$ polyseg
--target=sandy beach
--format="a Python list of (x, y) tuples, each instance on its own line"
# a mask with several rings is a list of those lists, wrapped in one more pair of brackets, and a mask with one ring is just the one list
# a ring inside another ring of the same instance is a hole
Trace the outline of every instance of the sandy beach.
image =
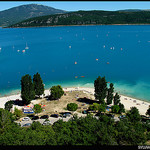
[[(130, 110), (131, 107), (137, 107), (141, 115), (145, 115), (146, 112), (149, 107), (150, 103), (148, 102), (147, 102), (137, 99), (122, 95), (119, 96), (121, 96), (120, 99), (122, 104), (124, 104), (126, 110)], [(73, 87), (71, 88), (63, 88), (64, 91), (84, 91), (82, 92), (87, 93), (93, 95), (93, 99), (94, 97), (94, 88), (78, 87)], [(4, 108), (6, 102), (10, 100), (14, 100), (18, 99), (21, 100), (21, 98), (20, 94), (16, 94), (18, 95), (14, 95), (3, 97), (0, 98), (0, 108)], [(34, 100), (30, 102), (33, 104), (41, 103), (40, 102), (40, 100)], [(45, 96), (49, 95), (50, 94), (49, 90), (45, 90), (44, 92)], [(21, 106), (16, 107), (19, 108), (21, 108)]]

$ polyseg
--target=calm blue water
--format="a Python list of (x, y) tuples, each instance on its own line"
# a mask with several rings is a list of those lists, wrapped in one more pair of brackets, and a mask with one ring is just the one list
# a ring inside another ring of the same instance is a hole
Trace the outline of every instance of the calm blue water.
[[(15, 29), (4, 29), (0, 28), (0, 45), (1, 49), (0, 54), (0, 96), (8, 94), (16, 93), (20, 91), (20, 81), (22, 76), (29, 73), (32, 77), (37, 72), (39, 72), (45, 84), (45, 88), (49, 88), (53, 85), (61, 84), (64, 87), (70, 86), (93, 87), (94, 80), (99, 76), (105, 76), (107, 81), (115, 83), (115, 89), (122, 94), (146, 100), (150, 100), (150, 29), (150, 25), (130, 25), (114, 26), (109, 25), (105, 26), (78, 26), (56, 27), (27, 28)], [(22, 52), (25, 48), (27, 42), (28, 48), (25, 53)], [(78, 79), (74, 77), (78, 75)], [(16, 51), (20, 49), (20, 52)], [(83, 78), (80, 76), (86, 76)]]

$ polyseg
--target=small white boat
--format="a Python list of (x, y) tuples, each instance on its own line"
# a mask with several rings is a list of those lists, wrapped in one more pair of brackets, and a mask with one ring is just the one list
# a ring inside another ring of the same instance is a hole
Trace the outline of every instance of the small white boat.
[(71, 48), (71, 46), (68, 47)]
[(27, 42), (26, 45), (25, 49), (29, 49), (28, 45), (27, 47)]
[(17, 52), (20, 52), (20, 50), (17, 50)]

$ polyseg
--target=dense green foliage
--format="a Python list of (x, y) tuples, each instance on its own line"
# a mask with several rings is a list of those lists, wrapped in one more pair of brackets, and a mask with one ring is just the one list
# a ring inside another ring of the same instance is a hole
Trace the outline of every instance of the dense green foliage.
[(100, 113), (103, 112), (107, 111), (106, 110), (106, 104), (100, 104), (98, 110)]
[(120, 108), (119, 107), (118, 105), (113, 105), (111, 108), (113, 113), (118, 113)]
[(136, 107), (132, 107), (131, 109), (127, 114), (128, 119), (133, 123), (135, 123), (141, 120), (141, 115), (140, 117), (139, 111)]
[(23, 115), (22, 111), (18, 109), (15, 107), (13, 115), (14, 114), (16, 118), (17, 119), (18, 119)]
[(150, 125), (146, 123), (144, 124), (138, 121), (134, 124), (129, 120), (122, 120), (116, 123), (109, 117), (105, 115), (100, 115), (99, 120), (89, 115), (85, 117), (79, 117), (75, 116), (67, 122), (60, 120), (56, 122), (52, 125), (47, 126), (43, 126), (37, 121), (32, 123), (31, 127), (27, 128), (18, 126), (17, 124), (12, 121), (12, 117), (11, 113), (6, 110), (0, 109), (0, 145), (145, 145), (145, 142), (150, 139)]
[(95, 92), (94, 97), (95, 95), (95, 99), (99, 100), (99, 103), (103, 104), (104, 102), (105, 96), (106, 98), (107, 88), (107, 83), (105, 79), (105, 77), (102, 77), (101, 79), (100, 75), (94, 82)]
[(150, 109), (149, 107), (146, 113), (146, 115), (149, 115), (150, 117)]
[(119, 111), (120, 115), (121, 113), (125, 113), (125, 109), (123, 104), (119, 103)]
[(99, 11), (82, 11), (72, 12), (64, 14), (60, 14), (50, 15), (32, 18), (28, 19), (10, 26), (11, 27), (25, 27), (44, 26), (65, 25), (83, 25), (88, 24), (86, 25), (94, 24), (94, 25), (98, 24), (102, 24), (106, 25), (111, 24), (150, 24), (150, 11), (131, 12), (115, 11), (101, 11), (97, 10)]
[(110, 88), (108, 88), (107, 101), (108, 106), (110, 104), (112, 104), (113, 96), (114, 89), (113, 84), (114, 83), (110, 83)]
[(78, 107), (79, 106), (75, 103), (71, 103), (67, 104), (67, 110), (72, 111), (76, 111)]
[(95, 111), (99, 109), (99, 104), (97, 103), (93, 103), (93, 104), (89, 106), (89, 110), (94, 110)]
[(35, 104), (33, 108), (35, 114), (36, 113), (40, 113), (42, 110), (42, 109), (41, 105), (37, 104)]
[(11, 101), (7, 101), (5, 104), (5, 110), (6, 108), (9, 112), (12, 107), (14, 103), (14, 102), (10, 100)]
[(64, 92), (61, 86), (59, 85), (55, 86), (52, 86), (50, 90), (51, 93), (50, 98), (51, 99), (56, 100), (60, 98), (61, 98), (61, 97), (64, 93)]
[(23, 76), (22, 75), (21, 82), (21, 97), (23, 101), (23, 103), (27, 105), (30, 104), (31, 100), (33, 100), (35, 97), (34, 85), (33, 85), (31, 77), (28, 73), (27, 75)]
[(114, 105), (118, 105), (120, 101), (120, 97), (117, 92), (114, 97)]
[(39, 73), (37, 72), (33, 77), (33, 83), (34, 85), (35, 95), (41, 96), (40, 95), (44, 94), (44, 86), (43, 82)]
[(88, 109), (90, 110), (99, 111), (101, 114), (101, 112), (105, 112), (106, 110), (106, 104), (104, 103), (105, 104), (92, 103), (94, 104), (90, 105)]

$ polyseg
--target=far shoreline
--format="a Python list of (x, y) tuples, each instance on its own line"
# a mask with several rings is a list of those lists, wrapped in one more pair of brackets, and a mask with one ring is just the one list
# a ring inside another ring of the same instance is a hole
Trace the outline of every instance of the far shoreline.
[(150, 25), (150, 24), (85, 24), (81, 25), (55, 25), (41, 26), (35, 26), (21, 27), (6, 27), (0, 26), (0, 27), (4, 29), (5, 28), (34, 28), (47, 27), (60, 27), (73, 26), (106, 26), (110, 25), (114, 26), (117, 25), (115, 26), (121, 25), (119, 26), (126, 25)]
[[(4, 96), (1, 96), (0, 94), (0, 99), (3, 98), (11, 97), (12, 96), (21, 95), (21, 90), (19, 89), (14, 89), (16, 90), (12, 90), (12, 91), (9, 95), (9, 93), (4, 94)], [(113, 93), (117, 93), (121, 96), (127, 97), (132, 99), (136, 99), (144, 102), (150, 103), (150, 100), (144, 99), (143, 99), (129, 95), (122, 94), (117, 91)], [(62, 86), (63, 89), (67, 89), (72, 88), (76, 89), (79, 88), (84, 90), (85, 88), (93, 90), (95, 88), (93, 87), (88, 87), (84, 86), (86, 87), (82, 86), (81, 87), (77, 86), (73, 86), (75, 85), (71, 86), (72, 85), (69, 86), (65, 85), (67, 86)], [(44, 91), (49, 91), (51, 87), (47, 88), (46, 87)], [(18, 92), (13, 92), (16, 91)]]

